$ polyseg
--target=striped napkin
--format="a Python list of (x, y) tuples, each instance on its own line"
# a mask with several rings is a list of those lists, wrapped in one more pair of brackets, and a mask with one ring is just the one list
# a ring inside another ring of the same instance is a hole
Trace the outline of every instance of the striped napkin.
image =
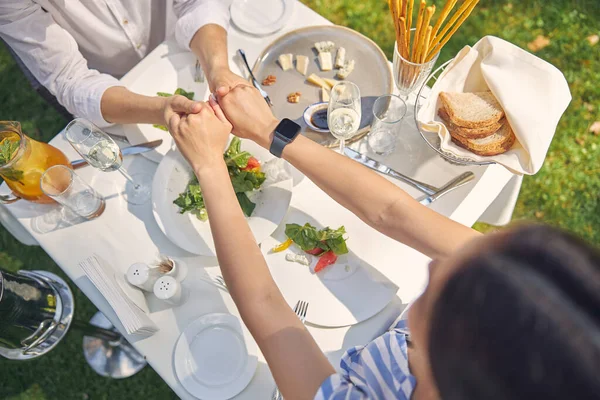
[(151, 335), (160, 329), (156, 325), (142, 309), (138, 306), (125, 294), (116, 281), (113, 269), (102, 262), (96, 256), (92, 256), (79, 263), (79, 265), (90, 280), (110, 304), (120, 321), (125, 328), (128, 334)]

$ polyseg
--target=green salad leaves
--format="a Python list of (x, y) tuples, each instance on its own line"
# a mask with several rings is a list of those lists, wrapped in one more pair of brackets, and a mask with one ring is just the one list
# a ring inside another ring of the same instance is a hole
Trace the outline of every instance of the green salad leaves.
[[(157, 96), (162, 97), (169, 97), (175, 95), (181, 95), (189, 99), (189, 100), (193, 100), (194, 98), (194, 92), (189, 92), (181, 88), (177, 88), (174, 94), (163, 92), (157, 92)], [(153, 124), (153, 127), (160, 129), (164, 131), (168, 131), (168, 129), (166, 126), (157, 124)]]
[[(224, 154), (224, 159), (226, 163), (231, 181), (233, 187), (242, 210), (247, 217), (251, 216), (256, 206), (249, 198), (246, 193), (259, 189), (264, 182), (266, 178), (265, 174), (260, 171), (260, 165), (256, 159), (248, 152), (241, 150), (241, 140), (235, 136)], [(182, 193), (174, 200), (174, 204), (180, 208), (180, 213), (192, 212), (199, 220), (206, 221), (208, 218), (200, 186), (196, 177), (194, 176), (187, 185), (186, 190)]]
[(313, 254), (315, 249), (320, 249), (324, 252), (331, 251), (337, 255), (348, 254), (348, 250), (344, 236), (346, 233), (344, 226), (334, 230), (328, 227), (320, 230), (307, 223), (302, 226), (294, 223), (292, 224), (286, 224), (285, 234), (290, 239), (304, 251)]

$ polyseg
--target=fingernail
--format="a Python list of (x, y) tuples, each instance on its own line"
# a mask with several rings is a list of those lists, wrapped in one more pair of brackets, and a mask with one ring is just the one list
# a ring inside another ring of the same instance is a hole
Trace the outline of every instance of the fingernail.
[(211, 93), (210, 98), (210, 100), (215, 101), (213, 102), (218, 103), (217, 97), (216, 97), (214, 93)]

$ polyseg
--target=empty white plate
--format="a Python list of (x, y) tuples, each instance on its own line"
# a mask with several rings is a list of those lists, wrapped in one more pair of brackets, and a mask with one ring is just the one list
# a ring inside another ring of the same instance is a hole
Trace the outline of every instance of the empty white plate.
[[(133, 92), (148, 96), (156, 96), (157, 92), (174, 93), (177, 88), (181, 88), (189, 92), (194, 92), (194, 100), (205, 101), (208, 97), (208, 83), (195, 83), (193, 77), (195, 69), (196, 56), (190, 52), (168, 55), (148, 67), (128, 88)], [(156, 148), (142, 155), (158, 163), (174, 145), (170, 133), (157, 128), (150, 124), (129, 124), (122, 127), (129, 142), (134, 145), (163, 138), (163, 143)]]
[[(154, 216), (160, 228), (173, 243), (185, 250), (194, 254), (208, 256), (217, 256), (210, 227), (210, 213), (208, 221), (201, 221), (191, 213), (179, 214), (179, 207), (172, 203), (186, 188), (188, 183), (192, 177), (193, 173), (187, 162), (176, 149), (167, 154), (161, 162), (154, 176), (152, 195), (152, 203)], [(253, 213), (247, 220), (255, 239), (259, 243), (273, 233), (285, 216), (291, 200), (293, 183), (292, 178), (272, 184), (264, 183), (260, 190), (253, 193), (252, 200), (256, 205)], [(242, 140), (242, 149), (248, 151), (263, 164), (274, 158), (268, 151), (248, 140)]]
[(282, 29), (292, 15), (295, 0), (234, 0), (230, 8), (231, 18), (235, 25), (239, 28), (248, 33), (261, 36), (270, 34)]
[(205, 399), (226, 400), (241, 392), (251, 381), (257, 366), (257, 360), (258, 348), (250, 334), (237, 317), (229, 314), (214, 313), (205, 315), (194, 321), (186, 328), (177, 341), (174, 354), (174, 365), (176, 374), (179, 380), (188, 392), (198, 398)]
[[(348, 240), (349, 253), (339, 257), (336, 263), (315, 274), (313, 270), (319, 257), (311, 256), (312, 262), (310, 267), (285, 260), (287, 253), (306, 254), (295, 244), (283, 252), (275, 253), (271, 252), (272, 248), (286, 240), (285, 227), (289, 222), (303, 225), (307, 222), (319, 229), (324, 227), (308, 215), (296, 209), (292, 208), (285, 220), (271, 237), (263, 241), (261, 248), (273, 277), (288, 304), (293, 308), (299, 299), (309, 302), (306, 320), (313, 324), (326, 327), (338, 327), (352, 325), (363, 321), (377, 314), (395, 297), (398, 287), (386, 277), (352, 252), (352, 239)], [(339, 226), (330, 226), (335, 230)]]

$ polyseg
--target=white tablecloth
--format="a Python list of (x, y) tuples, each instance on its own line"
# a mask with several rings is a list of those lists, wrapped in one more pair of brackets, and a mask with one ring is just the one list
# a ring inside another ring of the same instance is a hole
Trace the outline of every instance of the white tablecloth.
[[(78, 266), (78, 262), (95, 252), (100, 255), (118, 271), (125, 271), (130, 264), (141, 261), (151, 262), (158, 253), (183, 258), (191, 268), (184, 284), (188, 298), (182, 306), (172, 309), (150, 301), (151, 317), (161, 329), (153, 336), (147, 338), (125, 335), (180, 398), (193, 398), (179, 383), (174, 373), (172, 355), (176, 340), (189, 323), (205, 313), (227, 311), (238, 314), (229, 296), (197, 278), (206, 271), (218, 273), (217, 258), (197, 257), (179, 249), (163, 235), (153, 217), (150, 204), (135, 206), (126, 203), (119, 194), (126, 182), (118, 172), (104, 173), (92, 168), (83, 168), (76, 172), (106, 197), (107, 203), (106, 212), (98, 219), (44, 233), (36, 232), (34, 228), (42, 216), (50, 208), (21, 201), (6, 207), (10, 212), (91, 300), (120, 330), (124, 331), (111, 308)], [(356, 255), (375, 267), (399, 286), (397, 298), (380, 314), (353, 327), (330, 329), (308, 328), (336, 368), (343, 351), (352, 346), (365, 343), (382, 333), (399, 313), (403, 305), (411, 301), (423, 290), (427, 276), (427, 257), (376, 232), (336, 203), (306, 178), (294, 190), (291, 206), (309, 214), (325, 226), (345, 225), (350, 239), (348, 243)], [(438, 186), (468, 169), (476, 174), (476, 181), (453, 192), (432, 205), (432, 209), (470, 227), (495, 200), (513, 175), (501, 166), (473, 167), (459, 167), (445, 162), (423, 142), (417, 132), (410, 111), (401, 143), (396, 153), (386, 158), (385, 162), (402, 173)], [(232, 28), (228, 39), (232, 66), (237, 65), (233, 55), (238, 48), (244, 48), (251, 64), (264, 47), (283, 32), (264, 38), (250, 37)], [(264, 359), (260, 359), (258, 371), (251, 383), (236, 399), (267, 399), (275, 386)], [(123, 78), (125, 84), (130, 83), (158, 58), (170, 52), (182, 52), (174, 43), (166, 42), (160, 46)], [(329, 22), (298, 2), (287, 30), (312, 25), (329, 24)], [(125, 166), (130, 172), (143, 171), (153, 174), (157, 165), (140, 156), (126, 157)], [(81, 158), (58, 134), (50, 143), (59, 148), (71, 159)], [(510, 215), (520, 182), (504, 195), (513, 202), (507, 208), (497, 207), (496, 213)], [(394, 180), (400, 186), (417, 198), (421, 193)], [(361, 143), (352, 145), (359, 148)]]

